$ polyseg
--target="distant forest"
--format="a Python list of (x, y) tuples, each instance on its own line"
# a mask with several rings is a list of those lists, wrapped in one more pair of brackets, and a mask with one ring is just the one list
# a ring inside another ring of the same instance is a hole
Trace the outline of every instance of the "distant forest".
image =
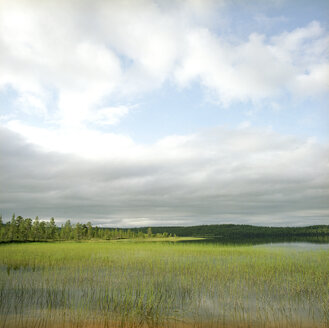
[(52, 218), (48, 221), (42, 221), (37, 217), (33, 220), (30, 218), (23, 218), (14, 214), (9, 222), (4, 223), (0, 215), (0, 242), (46, 241), (59, 240), (77, 240), (100, 239), (109, 240), (122, 239), (153, 238), (151, 237), (164, 238), (173, 237), (177, 236), (182, 237), (195, 237), (218, 238), (225, 240), (243, 239), (250, 238), (257, 239), (273, 237), (277, 238), (296, 237), (300, 237), (329, 238), (329, 225), (318, 225), (303, 227), (267, 227), (247, 225), (224, 224), (218, 225), (181, 226), (157, 227), (146, 227), (126, 229), (112, 228), (93, 227), (91, 222), (73, 224), (68, 220), (60, 226), (56, 225), (54, 218)]
[(58, 228), (53, 217), (48, 221), (40, 221), (38, 217), (33, 220), (30, 218), (23, 218), (21, 215), (16, 217), (14, 213), (10, 222), (4, 223), (0, 215), (0, 242), (16, 242), (37, 241), (76, 240), (105, 239), (103, 240), (150, 238), (154, 237), (161, 238), (171, 237), (172, 235), (165, 232), (153, 234), (151, 228), (147, 228), (144, 233), (140, 230), (109, 228), (92, 227), (91, 221), (85, 224), (79, 223), (73, 224), (68, 220)]
[[(178, 236), (205, 237), (224, 237), (243, 236), (248, 237), (267, 236), (271, 237), (280, 236), (329, 236), (329, 225), (317, 225), (302, 227), (271, 227), (247, 225), (227, 224), (221, 224), (219, 225), (210, 225), (188, 226), (156, 227), (152, 227), (152, 231), (155, 233), (161, 233), (165, 232), (175, 234)], [(144, 232), (148, 229), (145, 227), (138, 229)]]

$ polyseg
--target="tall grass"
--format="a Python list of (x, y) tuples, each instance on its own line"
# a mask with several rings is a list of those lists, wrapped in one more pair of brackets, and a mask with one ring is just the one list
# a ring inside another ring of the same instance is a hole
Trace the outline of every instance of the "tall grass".
[(189, 327), (325, 327), (329, 325), (329, 261), (328, 250), (303, 251), (235, 246), (225, 246), (206, 244), (196, 244), (127, 242), (68, 243), (51, 243), (15, 244), (0, 246), (0, 327)]

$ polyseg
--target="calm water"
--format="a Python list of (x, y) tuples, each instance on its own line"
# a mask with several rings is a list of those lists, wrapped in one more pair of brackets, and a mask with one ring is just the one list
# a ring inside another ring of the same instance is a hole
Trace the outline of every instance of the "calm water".
[(329, 243), (325, 244), (320, 243), (304, 242), (281, 242), (277, 243), (273, 242), (274, 243), (268, 243), (264, 244), (254, 245), (254, 247), (276, 247), (285, 248), (304, 251), (302, 250), (329, 250)]
[(256, 247), (276, 247), (301, 250), (329, 250), (329, 237), (302, 237), (284, 238), (286, 237), (278, 238), (273, 238), (269, 237), (263, 238), (246, 238), (242, 237), (238, 238), (226, 237), (228, 238), (212, 238), (200, 240), (188, 241), (181, 241), (188, 243), (208, 243), (230, 245), (248, 245)]

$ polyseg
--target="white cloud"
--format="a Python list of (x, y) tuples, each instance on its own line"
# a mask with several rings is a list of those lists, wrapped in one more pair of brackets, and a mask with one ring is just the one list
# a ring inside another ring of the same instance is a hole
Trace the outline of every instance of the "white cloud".
[(47, 109), (45, 103), (46, 102), (41, 99), (40, 95), (36, 95), (29, 93), (25, 92), (27, 93), (23, 93), (18, 97), (17, 101), (17, 105), (21, 110), (27, 114), (34, 116), (38, 116), (45, 117), (47, 114)]
[(233, 102), (240, 101), (245, 102), (270, 101), (286, 92), (299, 97), (317, 95), (328, 91), (327, 73), (328, 69), (328, 32), (316, 22), (270, 37), (251, 32), (248, 40), (231, 39), (212, 28), (225, 2), (207, 1), (190, 1), (156, 2), (151, 0), (133, 1), (58, 2), (50, 1), (39, 2), (14, 0), (0, 2), (0, 88), (9, 85), (17, 91), (21, 99), (26, 99), (38, 115), (46, 109), (50, 90), (58, 95), (56, 120), (64, 126), (79, 125), (99, 109), (106, 107), (105, 99), (111, 100), (114, 95), (125, 99), (151, 91), (168, 81), (184, 86), (196, 79), (207, 89), (213, 92), (217, 101), (228, 106)]
[(118, 123), (121, 119), (129, 113), (129, 107), (123, 106), (120, 106), (116, 107), (111, 107), (99, 109), (90, 119), (94, 124), (103, 125), (114, 125)]
[[(306, 42), (310, 40), (313, 41), (323, 37), (324, 31), (318, 22), (314, 21), (307, 25), (309, 26), (296, 29), (290, 32), (284, 32), (277, 36), (272, 37), (272, 41), (275, 46), (280, 48), (276, 49), (285, 59), (290, 61), (292, 60), (291, 55), (297, 55), (297, 59), (304, 59), (305, 54), (300, 53), (301, 47), (305, 50), (310, 53), (311, 57), (312, 57), (315, 51), (320, 56), (320, 52), (313, 49), (308, 49), (309, 44)], [(322, 43), (321, 47), (326, 47), (328, 46)], [(309, 59), (313, 62), (313, 58)]]
[(309, 67), (309, 71), (301, 74), (297, 76), (293, 84), (293, 88), (300, 94), (306, 96), (306, 95), (310, 96), (314, 95), (327, 93), (329, 89), (329, 64), (328, 63), (324, 64), (318, 64)]
[[(135, 144), (132, 139), (127, 136), (110, 133), (103, 133), (97, 130), (89, 129), (83, 125), (71, 126), (52, 129), (40, 127), (33, 127), (18, 121), (11, 120), (6, 124), (9, 129), (18, 133), (22, 136), (29, 142), (37, 146), (42, 150), (48, 152), (56, 152), (66, 154), (72, 154), (87, 158), (96, 160), (104, 158), (114, 158), (128, 155), (130, 156), (134, 156), (135, 152), (134, 148)], [(113, 115), (112, 120), (116, 117)]]
[(251, 122), (249, 121), (245, 121), (241, 122), (238, 126), (238, 129), (245, 129), (250, 127), (251, 126)]
[(214, 91), (219, 101), (224, 105), (229, 105), (235, 101), (249, 101), (256, 102), (260, 100), (270, 100), (287, 92), (295, 96), (302, 97), (309, 95), (315, 95), (327, 92), (329, 88), (327, 69), (328, 71), (327, 44), (328, 35), (316, 21), (307, 26), (267, 39), (265, 35), (255, 34), (250, 34), (248, 41), (234, 44), (217, 36), (207, 29), (194, 29), (188, 36), (188, 44), (185, 55), (182, 61), (182, 65), (176, 72), (176, 78), (182, 86), (197, 78), (203, 85)]

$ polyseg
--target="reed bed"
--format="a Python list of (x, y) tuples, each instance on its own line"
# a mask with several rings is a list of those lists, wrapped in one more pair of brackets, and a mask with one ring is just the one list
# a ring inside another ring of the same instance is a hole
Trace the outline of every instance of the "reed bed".
[(178, 328), (193, 327), (329, 327), (329, 255), (327, 250), (298, 251), (290, 249), (243, 246), (227, 246), (212, 244), (200, 244), (157, 242), (111, 242), (78, 242), (14, 244), (0, 246), (0, 327), (96, 327), (174, 327)]

